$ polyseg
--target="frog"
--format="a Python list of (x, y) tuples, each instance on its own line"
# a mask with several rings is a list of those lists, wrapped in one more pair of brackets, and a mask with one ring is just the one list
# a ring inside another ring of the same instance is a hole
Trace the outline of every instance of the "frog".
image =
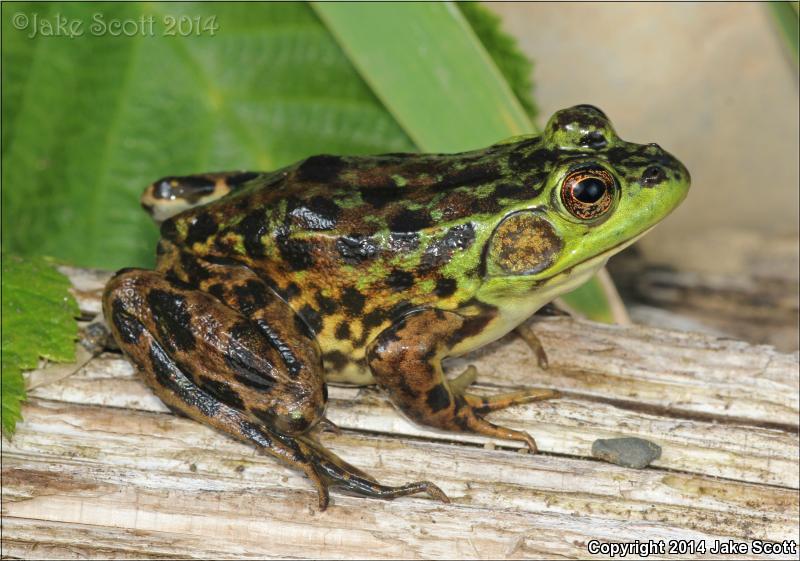
[(556, 396), (557, 392), (534, 387), (485, 397), (468, 391), (478, 373), (471, 367), (452, 379), (445, 375), (441, 361), (468, 353), (506, 335), (551, 301), (585, 283), (616, 253), (633, 244), (676, 208), (687, 195), (691, 178), (685, 166), (656, 143), (638, 144), (621, 140), (605, 113), (592, 105), (578, 105), (555, 112), (541, 133), (514, 137), (481, 149), (449, 154), (397, 153), (363, 156), (316, 155), (271, 172), (223, 172), (161, 178), (146, 188), (140, 202), (160, 226), (155, 269), (125, 268), (115, 273), (103, 291), (103, 311), (117, 344), (152, 390), (170, 409), (245, 442), (303, 472), (315, 486), (321, 511), (329, 506), (331, 488), (366, 497), (390, 499), (419, 493), (449, 503), (448, 495), (430, 480), (388, 486), (336, 455), (320, 442), (320, 431), (336, 428), (327, 418), (328, 384), (377, 385), (401, 414), (423, 427), (521, 442), (533, 453), (537, 442), (525, 431), (497, 425), (486, 418), (491, 412)]

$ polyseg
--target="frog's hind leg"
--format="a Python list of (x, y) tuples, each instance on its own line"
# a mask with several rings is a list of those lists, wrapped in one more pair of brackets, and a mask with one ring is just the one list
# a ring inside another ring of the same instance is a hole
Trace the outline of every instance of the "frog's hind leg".
[(149, 185), (142, 194), (140, 199), (142, 207), (148, 212), (156, 223), (160, 223), (173, 216), (190, 208), (207, 204), (223, 197), (232, 192), (236, 191), (250, 182), (265, 175), (257, 172), (217, 172), (185, 176), (171, 176), (162, 178)]
[(498, 426), (483, 418), (483, 414), (510, 406), (555, 397), (556, 393), (549, 390), (532, 389), (489, 397), (476, 396), (465, 391), (477, 373), (473, 366), (449, 383), (442, 371), (441, 361), (447, 354), (450, 348), (460, 340), (460, 332), (465, 326), (465, 319), (457, 313), (433, 309), (410, 313), (385, 330), (368, 347), (369, 366), (379, 385), (387, 391), (392, 402), (411, 419), (421, 424), (447, 430), (472, 432), (494, 437), (525, 442), (532, 452), (538, 451), (534, 439), (526, 432)]
[[(298, 315), (257, 275), (249, 268), (242, 266), (232, 266), (198, 260), (197, 265), (202, 268), (200, 288), (213, 294), (227, 305), (257, 323), (281, 347), (280, 341), (305, 342), (305, 347), (314, 349), (314, 357), (304, 357), (303, 362), (319, 362), (320, 351), (314, 336)], [(315, 466), (331, 484), (349, 489), (359, 494), (379, 498), (393, 498), (423, 492), (434, 498), (449, 502), (447, 497), (434, 483), (423, 481), (395, 487), (379, 484), (377, 480), (360, 469), (348, 463), (329, 451), (313, 439), (309, 433), (297, 438), (306, 447)], [(337, 433), (341, 430), (326, 418), (322, 417), (319, 422), (322, 429), (330, 428)], [(175, 270), (177, 276), (186, 272)], [(291, 364), (297, 360), (288, 360)], [(284, 349), (284, 354), (291, 351)]]
[[(327, 487), (301, 448), (248, 417), (244, 412), (236, 407), (242, 400), (232, 389), (213, 382), (196, 369), (180, 364), (176, 356), (187, 350), (198, 352), (195, 336), (188, 324), (192, 323), (191, 306), (186, 304), (185, 291), (154, 272), (129, 269), (120, 272), (107, 285), (103, 299), (104, 311), (119, 346), (132, 361), (146, 383), (170, 409), (242, 440), (254, 443), (270, 454), (304, 471), (317, 487), (321, 509), (328, 505)], [(250, 371), (251, 382), (268, 386), (267, 372)], [(202, 364), (207, 357), (197, 355), (196, 360)], [(166, 295), (171, 295), (172, 309)], [(161, 299), (163, 303), (152, 306)]]
[(389, 486), (381, 484), (367, 474), (334, 455), (318, 443), (305, 437), (300, 437), (298, 440), (316, 453), (311, 453), (312, 460), (318, 472), (330, 483), (360, 495), (383, 499), (391, 499), (424, 492), (433, 498), (446, 503), (450, 502), (449, 498), (438, 486), (428, 481), (420, 481), (398, 486)]
[[(222, 288), (206, 292), (156, 271), (122, 270), (107, 285), (103, 300), (105, 314), (121, 348), (137, 367), (145, 381), (170, 408), (242, 440), (256, 444), (264, 451), (302, 470), (316, 486), (322, 510), (328, 505), (328, 486), (341, 486), (363, 495), (388, 498), (422, 492), (443, 500), (444, 495), (435, 485), (423, 482), (394, 487), (380, 485), (373, 478), (343, 461), (312, 438), (310, 431), (323, 417), (327, 394), (321, 371), (321, 359), (312, 334), (302, 334), (302, 323), (287, 315), (288, 321), (272, 329), (266, 318), (277, 312), (277, 303), (290, 308), (266, 287), (256, 287), (252, 278), (244, 286), (236, 283), (236, 274)], [(223, 279), (208, 271), (203, 281)], [(295, 339), (282, 339), (286, 333), (294, 333)]]

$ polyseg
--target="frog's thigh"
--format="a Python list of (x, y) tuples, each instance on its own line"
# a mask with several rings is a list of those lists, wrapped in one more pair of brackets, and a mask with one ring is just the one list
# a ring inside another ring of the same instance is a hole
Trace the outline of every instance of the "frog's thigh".
[[(200, 275), (199, 287), (202, 291), (210, 293), (222, 302), (255, 322), (273, 344), (282, 354), (288, 368), (307, 371), (302, 376), (315, 375), (322, 379), (322, 370), (321, 351), (315, 335), (301, 317), (252, 270), (243, 265), (222, 265), (196, 259), (197, 266), (192, 270)], [(192, 276), (183, 271), (187, 278)]]
[[(368, 351), (369, 365), (378, 384), (387, 391), (391, 401), (410, 418), (418, 423), (442, 429), (463, 432), (473, 432), (489, 436), (525, 442), (532, 451), (536, 451), (535, 442), (531, 436), (524, 432), (497, 426), (484, 419), (481, 414), (500, 407), (487, 405), (491, 403), (499, 406), (500, 402), (492, 398), (483, 398), (452, 389), (442, 371), (441, 361), (448, 353), (451, 343), (458, 340), (459, 331), (464, 324), (464, 318), (457, 313), (433, 309), (428, 309), (409, 314), (382, 332), (370, 345)], [(531, 390), (503, 396), (502, 407), (534, 400)]]
[[(166, 403), (176, 400), (176, 389), (160, 378), (153, 353), (163, 353), (198, 388), (213, 398), (284, 434), (304, 433), (322, 417), (327, 398), (317, 352), (304, 348), (301, 340), (291, 349), (283, 347), (276, 338), (266, 334), (258, 323), (249, 319), (211, 295), (165, 277), (158, 272), (129, 270), (120, 273), (108, 283), (104, 297), (105, 313), (123, 350), (144, 372), (147, 382)], [(315, 361), (310, 364), (299, 363), (306, 356)]]

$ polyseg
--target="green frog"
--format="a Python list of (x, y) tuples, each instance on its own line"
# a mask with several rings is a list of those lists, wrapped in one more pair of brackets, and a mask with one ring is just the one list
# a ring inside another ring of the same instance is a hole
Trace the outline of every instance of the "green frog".
[(606, 115), (594, 106), (581, 105), (555, 112), (541, 135), (516, 137), (479, 150), (453, 154), (317, 155), (276, 171), (219, 173), (160, 179), (146, 189), (141, 203), (161, 225), (156, 270), (122, 269), (108, 282), (103, 299), (104, 314), (118, 344), (153, 390), (171, 409), (249, 443), (303, 471), (316, 486), (321, 510), (328, 506), (330, 485), (369, 497), (392, 498), (421, 492), (446, 502), (446, 494), (429, 480), (389, 487), (335, 455), (318, 442), (317, 429), (332, 425), (326, 419), (327, 383), (380, 386), (395, 406), (412, 421), (426, 426), (520, 441), (536, 452), (535, 440), (526, 432), (496, 425), (485, 418), (489, 412), (555, 395), (538, 389), (484, 397), (470, 392), (474, 368), (451, 380), (443, 375), (442, 360), (469, 352), (508, 333), (545, 304), (587, 281), (612, 255), (633, 243), (673, 210), (686, 196), (691, 179), (684, 165), (656, 144), (633, 144), (619, 139)]

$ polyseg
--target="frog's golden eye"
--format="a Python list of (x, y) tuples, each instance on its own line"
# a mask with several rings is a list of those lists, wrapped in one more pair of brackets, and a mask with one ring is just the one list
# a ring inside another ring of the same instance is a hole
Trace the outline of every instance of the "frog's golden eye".
[(562, 185), (561, 194), (563, 204), (570, 213), (579, 219), (588, 220), (601, 216), (611, 208), (616, 184), (613, 176), (604, 169), (600, 168), (588, 168), (574, 171), (565, 178)]

